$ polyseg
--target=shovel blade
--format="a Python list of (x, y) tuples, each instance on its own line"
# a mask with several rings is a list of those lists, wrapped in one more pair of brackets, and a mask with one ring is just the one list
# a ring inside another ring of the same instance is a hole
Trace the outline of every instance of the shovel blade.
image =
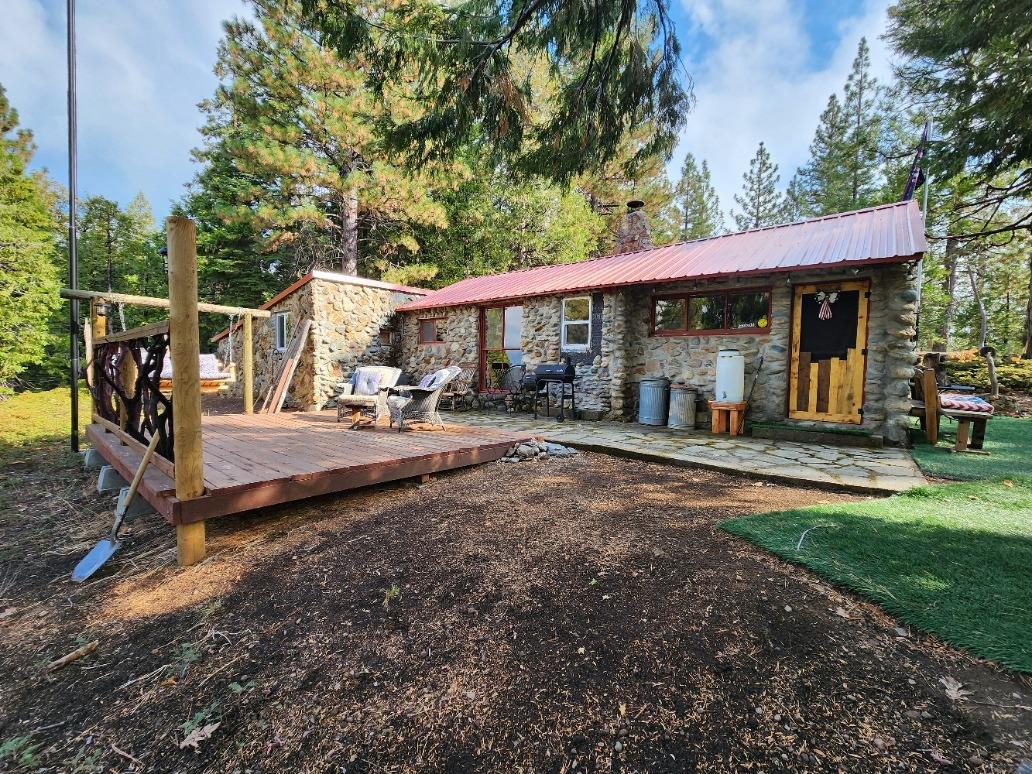
[(80, 582), (84, 581), (94, 574), (109, 558), (121, 548), (121, 541), (108, 538), (100, 541), (75, 567), (71, 577), (74, 582)]

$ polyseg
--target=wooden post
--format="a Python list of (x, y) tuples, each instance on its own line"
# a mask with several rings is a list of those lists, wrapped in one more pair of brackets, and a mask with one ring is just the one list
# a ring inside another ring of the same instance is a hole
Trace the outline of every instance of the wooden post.
[[(120, 367), (120, 379), (122, 388), (128, 396), (133, 397), (135, 396), (137, 374), (137, 368), (135, 362), (126, 349)], [(119, 400), (119, 424), (124, 430), (129, 425), (130, 419), (135, 424), (139, 418), (135, 417), (130, 418), (128, 414), (128, 407)]]
[[(196, 236), (194, 223), (186, 217), (169, 216), (166, 221), (169, 275), (170, 327), (170, 352), (172, 363), (173, 428), (174, 432), (176, 497), (181, 500), (196, 498), (204, 494), (199, 355)], [(201, 560), (205, 554), (205, 526), (203, 520), (194, 523), (177, 525), (177, 552), (180, 566), (189, 566)]]
[[(106, 319), (105, 315), (106, 307), (103, 301), (93, 300), (90, 304), (90, 339), (87, 343), (87, 349), (86, 360), (88, 364), (88, 374), (87, 383), (92, 387), (95, 383), (96, 365), (93, 361), (94, 357), (94, 342), (106, 335)], [(95, 399), (91, 397), (91, 423), (93, 414), (99, 413)]]
[(241, 358), (243, 373), (243, 406), (245, 414), (252, 414), (254, 402), (253, 385), (253, 328), (251, 315), (244, 313), (242, 323), (242, 354)]

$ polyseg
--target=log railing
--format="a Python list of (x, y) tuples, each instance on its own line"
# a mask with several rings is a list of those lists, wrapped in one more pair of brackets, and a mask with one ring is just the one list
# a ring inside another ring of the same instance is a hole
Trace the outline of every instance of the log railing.
[[(174, 216), (166, 219), (169, 278), (169, 299), (63, 288), (61, 298), (90, 301), (92, 318), (84, 332), (90, 359), (87, 369), (87, 381), (93, 400), (92, 420), (118, 436), (122, 443), (141, 451), (155, 432), (161, 438), (152, 464), (174, 480), (176, 496), (180, 501), (204, 496), (204, 479), (200, 393), (198, 312), (242, 316), (244, 337), (242, 352), (244, 412), (253, 412), (253, 385), (252, 318), (269, 318), (269, 310), (199, 303), (197, 288), (196, 232), (192, 220)], [(106, 302), (169, 309), (169, 320), (110, 335), (105, 335)], [(190, 566), (205, 557), (205, 522), (200, 521), (176, 525), (178, 563)], [(158, 388), (166, 352), (172, 360), (172, 395), (169, 399)]]
[(164, 360), (171, 344), (168, 320), (92, 340), (89, 365), (92, 377), (87, 379), (93, 400), (93, 416), (108, 429), (120, 433), (145, 446), (156, 433), (159, 437), (156, 454), (173, 464), (175, 457), (172, 401), (160, 391), (160, 381)]

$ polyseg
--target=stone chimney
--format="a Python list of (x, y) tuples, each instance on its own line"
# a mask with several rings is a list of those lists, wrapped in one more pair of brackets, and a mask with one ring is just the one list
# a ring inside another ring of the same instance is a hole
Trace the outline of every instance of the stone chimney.
[(627, 211), (617, 233), (616, 255), (642, 250), (654, 248), (647, 220), (644, 210), (644, 202), (640, 200), (632, 200), (627, 203)]

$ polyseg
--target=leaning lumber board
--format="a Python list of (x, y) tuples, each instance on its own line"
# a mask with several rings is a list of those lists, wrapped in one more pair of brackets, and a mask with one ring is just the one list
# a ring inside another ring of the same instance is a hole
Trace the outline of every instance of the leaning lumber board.
[(287, 391), (297, 369), (312, 323), (311, 319), (305, 319), (302, 324), (297, 334), (288, 347), (279, 378), (267, 409), (267, 413), (275, 414), (280, 412), (284, 403)]
[(167, 319), (156, 323), (141, 326), (117, 333), (104, 336), (97, 339), (93, 342), (96, 345), (107, 343), (112, 343), (140, 339), (162, 334), (168, 333), (169, 329), (169, 322)]

